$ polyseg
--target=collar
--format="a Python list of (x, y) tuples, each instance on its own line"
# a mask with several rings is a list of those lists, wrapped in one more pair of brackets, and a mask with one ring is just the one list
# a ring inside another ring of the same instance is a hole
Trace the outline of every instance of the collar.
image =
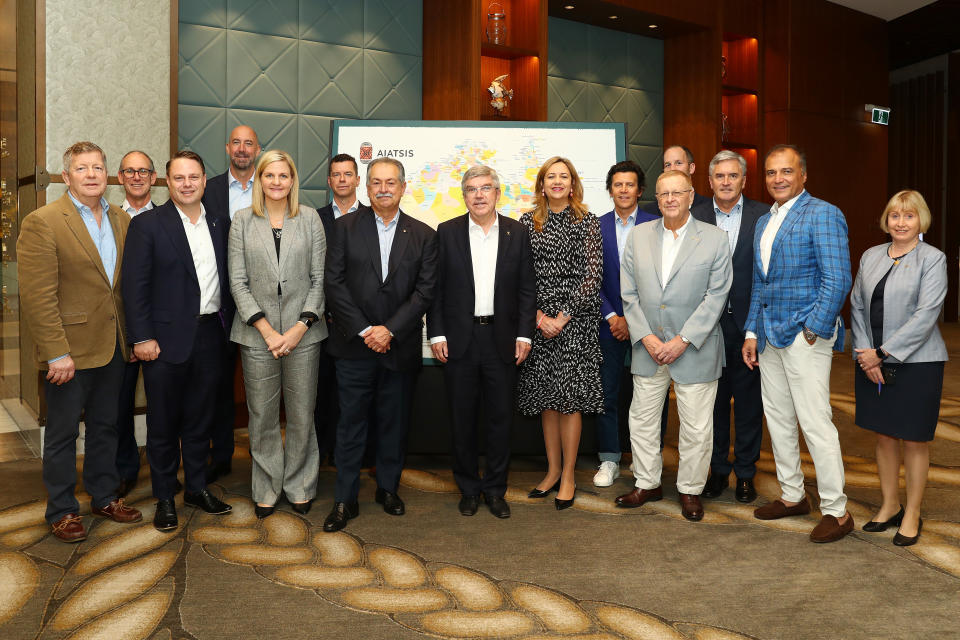
[(354, 202), (346, 211), (342, 211), (337, 204), (335, 199), (331, 198), (331, 208), (341, 215), (355, 211), (359, 208), (360, 200), (355, 198)]
[(384, 223), (383, 218), (374, 212), (375, 220), (378, 226), (385, 230), (387, 230), (396, 225), (400, 214), (399, 209), (389, 223)]
[(729, 213), (722, 211), (719, 207), (714, 197), (713, 205), (715, 213), (721, 215), (729, 216), (737, 214), (741, 212), (744, 200), (742, 193), (737, 202), (734, 206)]
[(789, 212), (789, 211), (800, 197), (805, 193), (805, 188), (796, 196), (787, 201), (782, 205), (775, 202), (771, 208), (771, 214), (776, 215), (782, 211), (784, 215)]
[(236, 178), (232, 172), (232, 166), (228, 171), (228, 187), (229, 187), (235, 184), (241, 186), (241, 189), (245, 191), (251, 187), (253, 180), (253, 176), (243, 185), (238, 178)]
[(154, 207), (152, 200), (148, 200), (145, 206), (141, 208), (136, 208), (125, 198), (121, 206), (124, 211), (128, 212), (132, 209), (137, 212), (139, 212), (153, 209)]
[[(468, 233), (472, 233), (475, 228), (485, 235), (488, 235), (479, 224), (475, 223), (471, 216), (467, 213), (468, 225)], [(494, 221), (491, 227), (491, 232), (499, 229), (499, 211), (497, 211), (495, 215)]]
[[(686, 222), (678, 229), (676, 231), (677, 236), (678, 240), (684, 233), (689, 226), (692, 216), (688, 212), (688, 217)], [(671, 232), (672, 230), (666, 228), (665, 223), (665, 219), (661, 219), (661, 227), (664, 232)]]
[(201, 214), (197, 221), (196, 225), (190, 221), (189, 217), (185, 215), (183, 211), (175, 204), (174, 205), (181, 219), (184, 223), (189, 224), (196, 226), (205, 221), (205, 208), (201, 202)]
[(615, 209), (613, 211), (615, 224), (622, 226), (624, 226), (632, 220), (636, 220), (637, 215), (639, 208), (639, 204), (634, 208), (633, 212), (628, 215), (626, 223), (622, 219)]
[[(92, 215), (92, 209), (75, 198), (74, 194), (68, 189), (67, 193), (74, 205), (81, 214), (88, 213)], [(109, 204), (103, 195), (100, 197), (100, 203), (103, 215), (107, 213), (109, 208)]]

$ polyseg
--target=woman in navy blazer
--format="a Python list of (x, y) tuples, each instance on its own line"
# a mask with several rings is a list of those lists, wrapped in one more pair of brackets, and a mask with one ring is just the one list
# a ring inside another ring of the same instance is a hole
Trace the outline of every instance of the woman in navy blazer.
[[(921, 532), (920, 506), (929, 468), (929, 441), (933, 439), (938, 419), (947, 350), (937, 325), (947, 289), (946, 259), (942, 252), (920, 240), (919, 235), (930, 227), (931, 217), (928, 206), (920, 193), (910, 190), (897, 192), (889, 201), (880, 220), (881, 228), (891, 236), (892, 242), (870, 248), (863, 255), (851, 296), (851, 323), (854, 356), (857, 361), (856, 388), (856, 424), (877, 433), (877, 464), (883, 502), (874, 519), (862, 526), (865, 531), (878, 532), (893, 526), (900, 527), (892, 542), (900, 547), (915, 544)], [(903, 445), (906, 486), (906, 507), (899, 504), (900, 441)]]

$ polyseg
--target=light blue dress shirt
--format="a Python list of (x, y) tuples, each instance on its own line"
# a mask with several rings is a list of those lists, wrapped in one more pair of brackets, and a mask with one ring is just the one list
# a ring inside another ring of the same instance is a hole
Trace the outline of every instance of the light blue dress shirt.
[(359, 208), (359, 200), (357, 199), (349, 209), (345, 212), (341, 212), (337, 203), (334, 198), (331, 202), (331, 206), (334, 217), (334, 219), (338, 219), (347, 213), (351, 213), (355, 211)]
[(229, 205), (229, 214), (232, 222), (232, 220), (236, 211), (252, 206), (252, 191), (253, 177), (244, 185), (230, 173), (228, 185)]
[(635, 207), (634, 211), (628, 216), (626, 222), (623, 221), (619, 214), (614, 211), (614, 219), (616, 236), (616, 240), (618, 252), (618, 259), (622, 260), (623, 253), (627, 237), (629, 232), (635, 225), (638, 207)]
[(737, 243), (742, 216), (743, 197), (741, 196), (735, 206), (731, 209), (730, 213), (725, 213), (718, 207), (715, 198), (713, 202), (717, 226), (727, 233), (731, 256), (733, 255)]
[(392, 245), (396, 231), (399, 211), (389, 223), (385, 224), (383, 220), (379, 215), (375, 215), (380, 252), (381, 264), (382, 282), (386, 280), (388, 273), (388, 266)]

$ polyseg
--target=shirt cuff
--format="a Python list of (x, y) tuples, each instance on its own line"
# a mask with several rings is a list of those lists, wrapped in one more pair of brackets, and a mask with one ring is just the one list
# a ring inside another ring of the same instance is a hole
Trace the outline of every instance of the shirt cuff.
[(365, 334), (372, 329), (372, 325), (370, 325), (360, 331), (358, 335), (363, 338)]
[(605, 320), (609, 320), (610, 318), (615, 316), (617, 315), (616, 312), (611, 312), (605, 316), (604, 317)]
[(48, 365), (60, 360), (61, 360), (71, 355), (68, 353), (55, 358), (50, 359), (47, 361)]
[(746, 331), (745, 334), (745, 339), (752, 339), (756, 340), (758, 335), (751, 331)]
[(265, 313), (261, 311), (255, 314), (249, 318), (246, 322), (249, 326), (253, 326), (255, 322), (256, 322), (260, 319), (265, 318)]
[(430, 338), (430, 343), (431, 345), (436, 344), (442, 342), (446, 342), (447, 340), (445, 336), (435, 336), (437, 337)]
[(530, 338), (524, 337), (517, 337), (516, 340), (518, 342), (523, 342), (528, 344), (532, 344), (532, 342)]

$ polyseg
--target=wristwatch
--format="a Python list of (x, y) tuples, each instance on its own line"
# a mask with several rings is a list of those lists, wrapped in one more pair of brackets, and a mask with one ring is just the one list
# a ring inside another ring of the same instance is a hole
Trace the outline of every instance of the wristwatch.
[(807, 341), (807, 342), (811, 344), (816, 341), (817, 334), (813, 331), (804, 326), (802, 330), (804, 337)]
[(298, 321), (302, 323), (309, 329), (315, 321), (312, 317), (308, 316), (301, 316)]
[(679, 335), (679, 336), (681, 340), (684, 344), (690, 344), (690, 340), (688, 339), (684, 336), (683, 335)]
[(879, 347), (875, 349), (876, 356), (881, 360), (885, 360), (889, 355), (889, 354), (885, 352), (880, 348)]

